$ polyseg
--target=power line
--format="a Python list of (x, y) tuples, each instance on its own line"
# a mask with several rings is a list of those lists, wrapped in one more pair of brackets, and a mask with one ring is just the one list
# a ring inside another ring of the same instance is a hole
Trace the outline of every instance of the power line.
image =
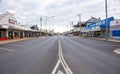
[[(116, 8), (112, 7), (114, 6), (111, 1), (112, 0), (109, 0), (109, 3), (111, 7), (112, 5), (111, 9), (112, 8), (116, 15), (120, 17), (119, 13), (117, 12)], [(120, 1), (120, 0), (119, 0), (119, 1)]]

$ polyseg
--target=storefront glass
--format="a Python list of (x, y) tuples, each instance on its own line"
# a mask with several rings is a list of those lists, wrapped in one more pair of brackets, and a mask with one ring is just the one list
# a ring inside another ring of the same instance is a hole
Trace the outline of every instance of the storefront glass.
[(0, 38), (5, 38), (6, 36), (6, 30), (0, 30)]

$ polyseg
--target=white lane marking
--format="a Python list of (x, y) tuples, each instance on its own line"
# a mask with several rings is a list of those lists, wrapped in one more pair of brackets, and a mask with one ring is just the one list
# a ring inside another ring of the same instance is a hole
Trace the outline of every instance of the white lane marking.
[[(33, 44), (31, 43), (23, 43), (24, 44)], [(22, 44), (22, 43), (21, 43), (21, 44)]]
[(55, 67), (52, 72), (51, 74), (55, 74), (59, 65), (60, 65), (60, 59), (59, 59), (56, 65), (55, 66)]
[(117, 49), (112, 52), (114, 52), (118, 54), (120, 54), (120, 49)]
[(59, 48), (61, 56), (61, 61), (62, 65), (64, 68), (67, 74), (73, 74), (73, 73), (69, 67), (64, 59), (62, 52), (62, 49), (60, 39), (59, 41)]
[(64, 74), (62, 71), (58, 70), (57, 74)]
[(20, 45), (16, 44), (11, 44), (9, 45), (16, 46), (25, 47), (25, 46), (18, 44)]
[(15, 51), (7, 48), (6, 48), (0, 47), (0, 49), (10, 51)]
[(21, 45), (31, 45), (33, 43), (18, 43)]
[[(62, 53), (62, 49), (60, 39), (59, 40), (59, 49), (58, 53), (59, 55), (59, 59), (53, 70), (51, 74), (56, 74), (57, 71), (57, 74), (58, 74), (57, 70), (60, 64), (61, 63), (66, 73), (65, 74), (71, 74), (73, 74), (73, 73), (65, 61)], [(60, 74), (61, 73), (63, 74), (65, 73), (62, 72), (62, 70), (60, 73), (60, 70), (58, 70)]]

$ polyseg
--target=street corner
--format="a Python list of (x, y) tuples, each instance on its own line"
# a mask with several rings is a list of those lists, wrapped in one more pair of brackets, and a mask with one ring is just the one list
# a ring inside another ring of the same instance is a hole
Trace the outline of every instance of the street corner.
[(112, 52), (118, 53), (116, 54), (120, 54), (120, 48), (116, 49)]

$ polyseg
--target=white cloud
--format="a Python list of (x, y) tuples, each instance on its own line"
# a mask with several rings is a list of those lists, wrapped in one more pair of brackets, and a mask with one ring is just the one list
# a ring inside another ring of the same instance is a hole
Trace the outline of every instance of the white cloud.
[[(14, 13), (18, 20), (19, 21), (24, 22), (28, 22), (32, 24), (32, 23), (35, 24), (39, 24), (39, 20), (40, 16), (53, 16), (54, 14), (55, 18), (50, 20), (49, 18), (50, 21), (48, 21), (48, 27), (52, 27), (57, 28), (54, 30), (62, 31), (66, 31), (66, 28), (67, 24), (68, 26), (70, 21), (74, 21), (75, 24), (78, 20), (78, 18), (77, 14), (80, 13), (82, 14), (82, 20), (84, 21), (88, 19), (92, 16), (98, 17), (105, 18), (105, 17), (104, 0), (2, 0), (0, 3), (0, 12), (3, 13), (8, 11), (12, 13)], [(113, 1), (112, 2), (113, 6), (110, 6), (110, 4), (107, 5), (109, 5), (109, 9), (108, 9), (111, 13), (108, 15), (110, 16), (114, 15), (112, 16), (118, 17), (112, 7), (116, 8), (118, 9), (116, 9), (119, 14), (120, 12), (117, 10), (120, 10), (119, 6), (120, 2), (120, 1), (116, 0), (115, 0)], [(64, 23), (60, 23), (63, 21), (65, 21)], [(54, 25), (54, 26), (51, 25), (55, 24)]]

